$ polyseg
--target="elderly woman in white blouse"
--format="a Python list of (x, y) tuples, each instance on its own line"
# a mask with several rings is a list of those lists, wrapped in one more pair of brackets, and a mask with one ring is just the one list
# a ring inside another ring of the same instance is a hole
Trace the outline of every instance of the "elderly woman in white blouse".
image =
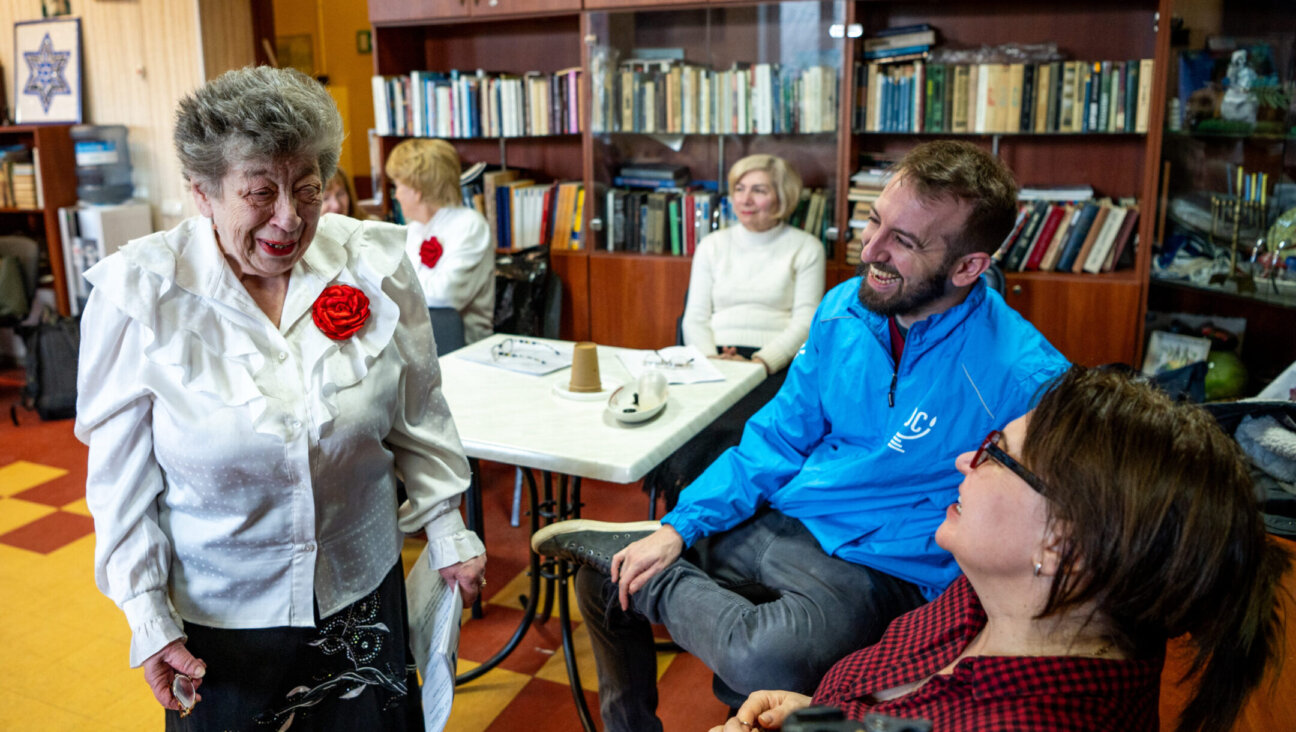
[(645, 477), (645, 489), (664, 496), (669, 509), (681, 489), (693, 481), (721, 452), (739, 442), (745, 421), (776, 394), (786, 375), (786, 367), (807, 338), (813, 315), (824, 294), (826, 257), (822, 242), (816, 237), (785, 222), (799, 204), (803, 181), (785, 160), (774, 155), (760, 154), (740, 158), (729, 171), (730, 201), (739, 224), (713, 232), (701, 240), (693, 258), (687, 301), (681, 325), (684, 343), (714, 358), (749, 361), (763, 365), (768, 378)]
[(495, 258), (488, 222), (474, 209), (464, 206), (459, 182), (461, 163), (455, 148), (444, 140), (417, 138), (403, 141), (394, 148), (386, 161), (385, 172), (395, 183), (394, 195), (407, 222), (406, 253), (413, 263), (428, 306), (454, 308), (462, 316), (466, 343), (473, 343), (492, 334), (495, 297)]
[[(77, 436), (89, 445), (87, 499), (96, 524), (96, 583), (121, 607), (131, 628), (130, 664), (142, 667), (171, 729), (282, 729), (294, 723), (342, 729), (422, 729), (418, 688), (408, 664), (401, 550), (404, 532), (426, 531), (432, 564), (472, 602), (484, 581), (484, 548), (456, 510), (469, 481), (468, 466), (442, 394), (427, 312), (398, 226), (321, 214), (324, 184), (337, 166), (343, 133), (339, 112), (323, 86), (296, 71), (260, 67), (227, 72), (180, 101), (174, 138), (183, 171), (201, 214), (172, 229), (133, 241), (86, 274), (94, 287), (82, 320)], [(410, 496), (397, 510), (398, 477)]]

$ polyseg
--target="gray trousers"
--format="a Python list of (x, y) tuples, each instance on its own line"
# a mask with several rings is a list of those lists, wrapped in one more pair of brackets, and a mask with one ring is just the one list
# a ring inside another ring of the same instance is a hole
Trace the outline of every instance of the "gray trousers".
[(599, 678), (600, 709), (606, 732), (642, 732), (662, 729), (655, 714), (657, 703), (655, 644), (649, 623), (664, 624), (677, 644), (700, 659), (729, 687), (743, 696), (759, 689), (784, 689), (810, 694), (831, 665), (850, 652), (876, 642), (892, 619), (924, 603), (916, 586), (883, 573), (827, 555), (800, 522), (769, 509), (729, 531), (709, 538), (703, 552), (691, 552), (651, 579), (633, 598), (631, 612), (619, 608), (616, 585), (604, 574), (584, 566), (576, 580), (578, 604), (591, 637)]

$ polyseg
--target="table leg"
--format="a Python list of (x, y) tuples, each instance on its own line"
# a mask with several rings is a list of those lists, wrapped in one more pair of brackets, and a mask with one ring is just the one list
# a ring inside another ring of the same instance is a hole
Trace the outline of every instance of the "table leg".
[[(483, 501), (480, 474), (480, 463), (474, 458), (470, 458), (470, 484), (465, 503), (465, 510), (468, 528), (476, 534), (484, 546), (486, 542), (483, 510), (482, 507)], [(482, 599), (479, 595), (472, 605), (471, 616), (474, 620), (483, 618)]]
[[(521, 599), (524, 606), (524, 616), (511, 638), (499, 652), (486, 662), (456, 677), (456, 684), (463, 684), (478, 678), (498, 665), (516, 649), (535, 619), (540, 593), (540, 580), (541, 576), (540, 557), (531, 552), (529, 563), (529, 594)], [(529, 470), (525, 470), (531, 506), (538, 506), (537, 486), (534, 477)], [(533, 509), (530, 513), (530, 533), (534, 534), (539, 528), (539, 512)]]

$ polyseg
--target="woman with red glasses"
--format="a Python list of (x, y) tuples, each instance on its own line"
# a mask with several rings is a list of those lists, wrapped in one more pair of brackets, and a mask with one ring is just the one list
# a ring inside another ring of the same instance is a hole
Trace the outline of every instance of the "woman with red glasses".
[(1235, 444), (1203, 409), (1173, 401), (1152, 387), (1117, 372), (1074, 367), (1047, 390), (1036, 409), (986, 437), (978, 450), (960, 455), (956, 466), (966, 476), (935, 537), (938, 544), (952, 553), (965, 574), (935, 601), (895, 620), (878, 643), (842, 659), (823, 678), (813, 698), (778, 690), (755, 692), (723, 730), (778, 729), (789, 714), (812, 703), (838, 707), (855, 720), (872, 713), (930, 720), (936, 730), (1155, 730), (1158, 726), (1158, 697), (1166, 640), (1189, 633), (1200, 682), (1176, 725), (1181, 731), (1227, 729), (1277, 651), (1275, 588), (1290, 559), (1284, 550), (1267, 538), (1244, 460)]

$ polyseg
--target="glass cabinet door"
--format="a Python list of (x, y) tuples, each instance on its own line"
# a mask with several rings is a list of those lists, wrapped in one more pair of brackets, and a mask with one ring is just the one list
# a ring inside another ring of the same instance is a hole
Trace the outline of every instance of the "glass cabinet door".
[(810, 0), (752, 5), (589, 13), (589, 55), (594, 196), (591, 251), (688, 256), (702, 235), (728, 223), (727, 169), (746, 154), (771, 153), (787, 159), (803, 178), (807, 191), (789, 222), (832, 242), (836, 237), (833, 218), (839, 132), (845, 3)]

